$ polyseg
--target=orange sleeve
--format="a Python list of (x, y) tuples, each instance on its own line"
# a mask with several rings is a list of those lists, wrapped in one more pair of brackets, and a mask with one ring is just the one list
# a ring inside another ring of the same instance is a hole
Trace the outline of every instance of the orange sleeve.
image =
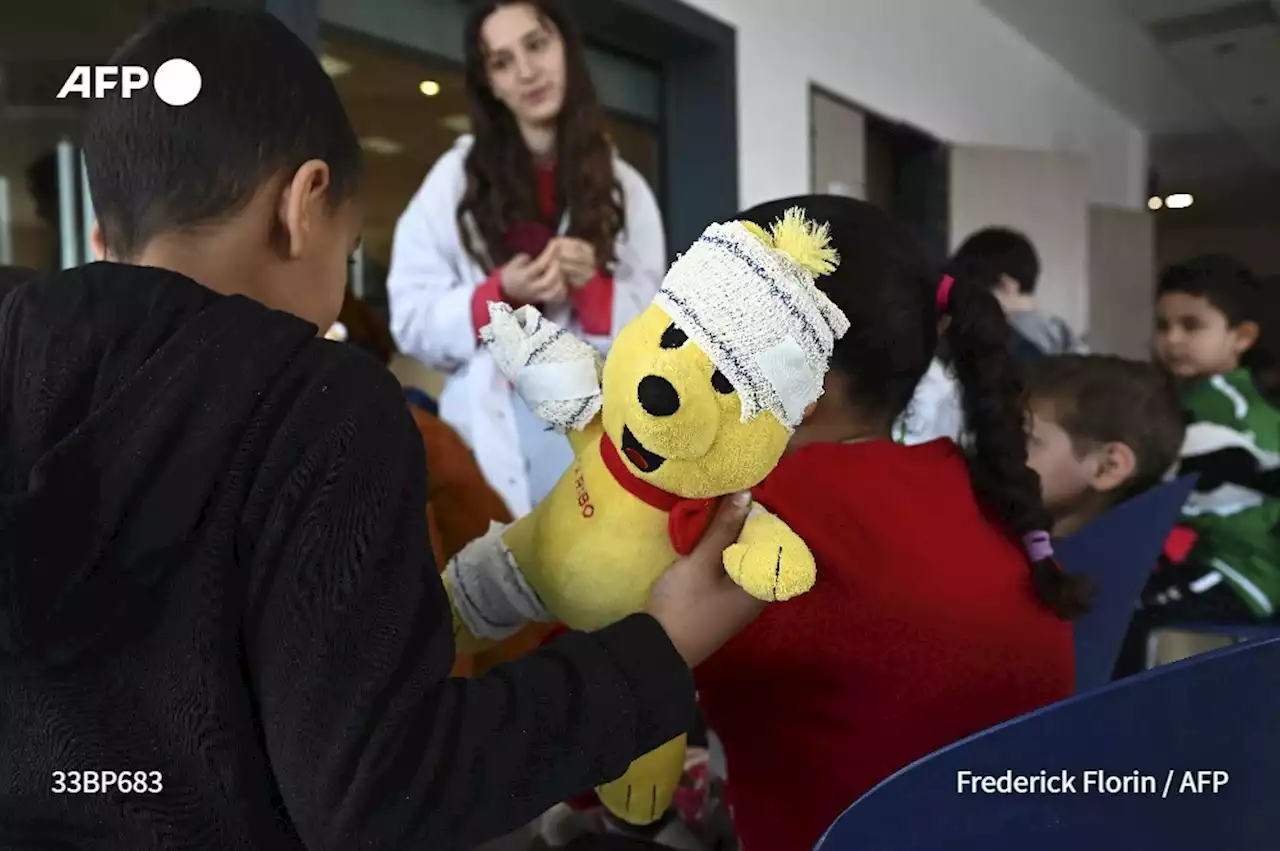
[(459, 435), (447, 424), (424, 411), (414, 409), (412, 413), (422, 435), (428, 462), (428, 498), (433, 506), (443, 560), (449, 560), (468, 543), (484, 534), (491, 522), (510, 523), (512, 517), (502, 498), (489, 486), (469, 449)]

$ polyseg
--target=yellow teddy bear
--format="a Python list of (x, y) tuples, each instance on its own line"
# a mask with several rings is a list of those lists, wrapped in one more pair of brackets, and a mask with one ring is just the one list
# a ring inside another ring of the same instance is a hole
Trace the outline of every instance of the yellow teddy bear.
[[(534, 411), (567, 434), (575, 453), (575, 463), (534, 511), (507, 527), (496, 526), (461, 552), (445, 569), (460, 652), (476, 652), (534, 620), (555, 620), (577, 630), (595, 630), (644, 609), (653, 584), (672, 562), (695, 545), (718, 497), (757, 486), (779, 461), (792, 431), (819, 396), (834, 343), (848, 328), (847, 318), (815, 286), (814, 277), (831, 271), (838, 259), (827, 243), (827, 228), (811, 223), (797, 208), (767, 231), (743, 221), (713, 225), (670, 269), (653, 304), (619, 333), (601, 373), (599, 353), (540, 316), (535, 308), (490, 304), (491, 324), (481, 331), (482, 340), (502, 371)], [(758, 506), (753, 509), (737, 542), (723, 554), (726, 572), (758, 600), (785, 600), (809, 590), (815, 582), (815, 562), (804, 542), (779, 519)], [(649, 824), (666, 813), (684, 764), (684, 735), (634, 761), (622, 777), (597, 789), (601, 801), (616, 816), (633, 824)]]

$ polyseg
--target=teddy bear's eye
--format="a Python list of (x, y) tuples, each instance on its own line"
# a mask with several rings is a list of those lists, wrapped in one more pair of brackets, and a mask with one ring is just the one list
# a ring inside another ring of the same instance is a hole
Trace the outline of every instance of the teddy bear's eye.
[(728, 379), (717, 369), (712, 376), (711, 381), (713, 387), (718, 393), (725, 394), (729, 394), (733, 392), (734, 388)]
[(687, 342), (687, 334), (673, 323), (664, 332), (660, 340), (660, 348), (665, 349), (675, 349), (679, 348)]

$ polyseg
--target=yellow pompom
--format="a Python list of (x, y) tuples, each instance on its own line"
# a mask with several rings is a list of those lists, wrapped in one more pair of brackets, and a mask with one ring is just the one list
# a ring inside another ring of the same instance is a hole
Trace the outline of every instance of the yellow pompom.
[(782, 219), (774, 223), (771, 229), (773, 247), (789, 256), (817, 277), (833, 272), (839, 263), (838, 252), (830, 246), (829, 230), (827, 224), (814, 222), (806, 217), (803, 208), (794, 207), (786, 211)]
[(759, 239), (768, 247), (773, 248), (774, 244), (773, 237), (761, 227), (753, 222), (745, 221), (738, 221), (742, 226)]

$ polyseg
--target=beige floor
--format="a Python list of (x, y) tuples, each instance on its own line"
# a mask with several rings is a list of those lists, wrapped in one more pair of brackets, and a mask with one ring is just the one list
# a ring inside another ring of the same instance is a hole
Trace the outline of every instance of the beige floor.
[(389, 369), (402, 385), (416, 387), (434, 398), (438, 399), (443, 387), (445, 376), (441, 373), (425, 366), (417, 360), (402, 354), (396, 354), (389, 365)]
[(1156, 634), (1157, 639), (1156, 666), (1183, 660), (1199, 654), (1222, 648), (1235, 642), (1229, 637), (1187, 632), (1176, 630), (1159, 630)]

